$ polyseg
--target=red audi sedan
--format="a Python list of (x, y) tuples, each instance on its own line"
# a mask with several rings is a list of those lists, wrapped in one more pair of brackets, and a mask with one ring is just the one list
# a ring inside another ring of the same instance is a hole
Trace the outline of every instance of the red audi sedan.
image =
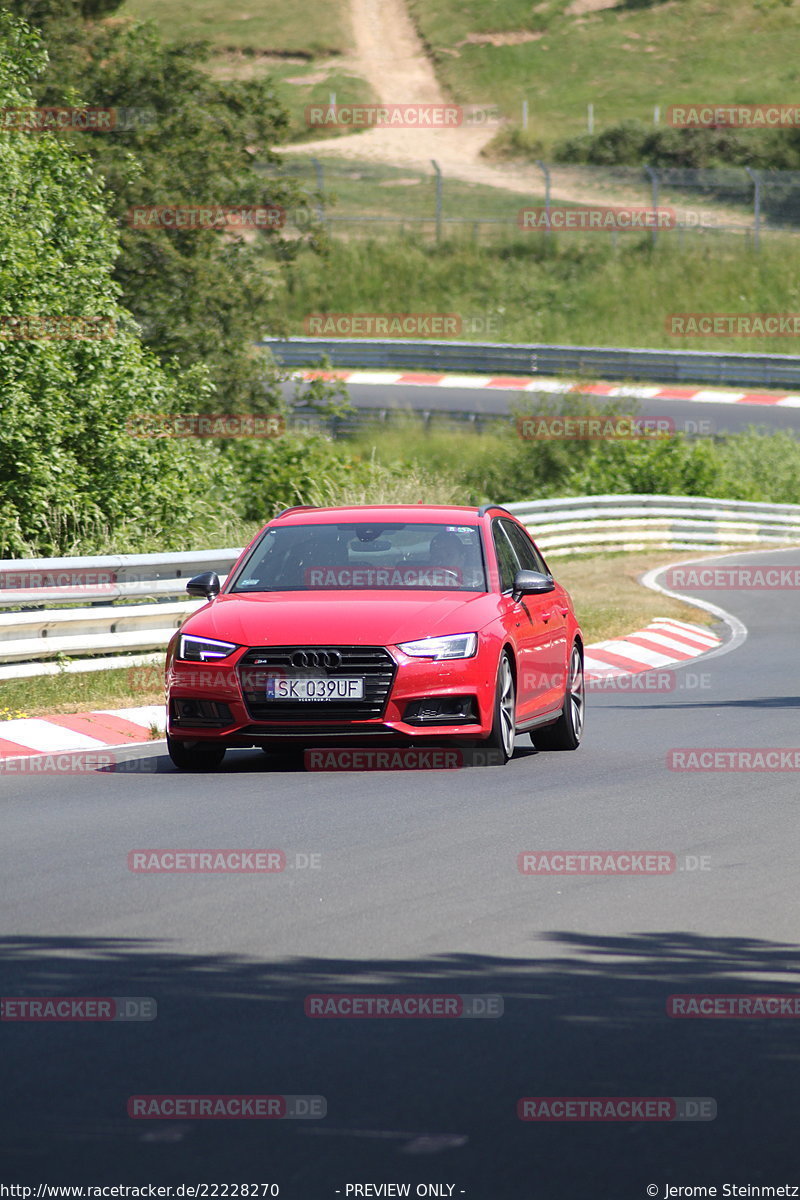
[(556, 582), (524, 526), (504, 508), (418, 505), (289, 508), (270, 521), (241, 555), (222, 586), (214, 571), (188, 581), (188, 594), (209, 600), (188, 618), (169, 644), (166, 666), (168, 752), (178, 769), (214, 769), (231, 747), (299, 748), (341, 745), (459, 745), (492, 749), (494, 761), (507, 762), (514, 750), (515, 734), (528, 732), (536, 749), (569, 751), (579, 746), (584, 718), (583, 641), (568, 592)]

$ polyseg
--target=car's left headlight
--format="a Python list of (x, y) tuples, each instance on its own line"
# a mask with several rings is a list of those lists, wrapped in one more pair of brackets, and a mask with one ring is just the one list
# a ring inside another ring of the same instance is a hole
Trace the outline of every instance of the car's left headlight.
[(177, 657), (180, 660), (196, 662), (206, 662), (226, 658), (238, 648), (236, 644), (228, 643), (213, 639), (183, 634), (179, 637)]
[(477, 632), (425, 638), (419, 640), (398, 644), (398, 648), (406, 654), (413, 657), (424, 657), (441, 660), (467, 658), (475, 655), (477, 648)]

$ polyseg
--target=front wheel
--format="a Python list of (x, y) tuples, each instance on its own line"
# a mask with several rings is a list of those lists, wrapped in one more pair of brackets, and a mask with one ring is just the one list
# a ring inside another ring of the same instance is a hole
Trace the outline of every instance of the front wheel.
[(490, 737), (481, 745), (498, 753), (499, 764), (504, 764), (513, 756), (516, 727), (516, 703), (514, 677), (508, 655), (504, 652), (500, 661), (495, 692), (493, 724)]
[(179, 740), (174, 739), (167, 734), (167, 747), (169, 755), (174, 765), (180, 770), (193, 771), (209, 771), (215, 769), (222, 763), (227, 747), (215, 743), (198, 740), (193, 741)]
[(584, 671), (583, 660), (579, 646), (575, 644), (571, 652), (568, 680), (562, 712), (555, 724), (531, 731), (530, 735), (534, 746), (539, 750), (575, 750), (580, 744), (584, 722), (585, 702)]

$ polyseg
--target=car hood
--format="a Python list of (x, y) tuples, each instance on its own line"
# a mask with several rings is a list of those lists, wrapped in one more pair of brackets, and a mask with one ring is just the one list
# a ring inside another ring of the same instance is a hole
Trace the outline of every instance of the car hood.
[(370, 591), (331, 591), (222, 594), (188, 618), (182, 627), (182, 632), (234, 642), (240, 645), (392, 645), (432, 635), (478, 631), (497, 614), (498, 597), (491, 593), (446, 592)]

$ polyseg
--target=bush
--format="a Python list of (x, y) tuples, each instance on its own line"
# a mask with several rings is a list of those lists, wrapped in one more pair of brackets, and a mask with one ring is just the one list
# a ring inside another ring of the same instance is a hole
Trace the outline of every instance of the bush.
[(800, 150), (795, 130), (754, 131), (732, 128), (710, 128), (684, 129), (667, 126), (655, 127), (636, 120), (627, 120), (594, 134), (584, 134), (558, 143), (554, 148), (553, 157), (560, 162), (599, 165), (643, 165), (697, 169), (721, 166), (746, 166), (763, 169), (794, 169), (800, 165)]

